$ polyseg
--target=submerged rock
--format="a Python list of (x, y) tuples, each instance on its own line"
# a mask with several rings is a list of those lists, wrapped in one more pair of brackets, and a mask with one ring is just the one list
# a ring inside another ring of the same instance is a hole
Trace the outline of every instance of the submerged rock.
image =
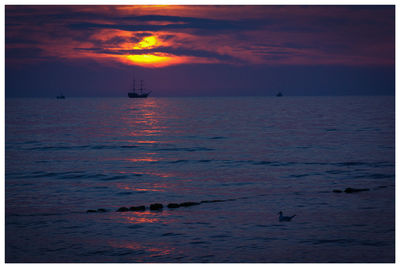
[(335, 189), (331, 192), (337, 193), (341, 193), (344, 191), (336, 189)]
[(360, 189), (356, 188), (352, 188), (351, 187), (347, 188), (343, 191), (347, 193), (352, 193), (364, 191), (368, 191), (371, 189), (367, 188), (358, 188)]
[(144, 205), (140, 206), (134, 206), (129, 208), (129, 211), (145, 211), (145, 209), (146, 209)]
[(208, 203), (223, 202), (227, 200), (204, 200), (200, 202), (203, 203)]
[(85, 211), (88, 213), (93, 213), (97, 212), (97, 210), (93, 210), (92, 209)]
[(96, 210), (90, 209), (85, 212), (89, 213), (104, 212), (106, 212), (108, 210), (101, 208)]
[(163, 209), (163, 205), (159, 203), (155, 203), (150, 205), (150, 210), (161, 210)]
[(184, 207), (192, 206), (201, 204), (198, 202), (182, 202), (184, 203), (180, 203), (179, 206)]
[[(198, 202), (188, 202), (178, 203), (170, 203), (166, 206), (169, 208), (189, 207), (192, 206), (199, 205), (203, 203), (213, 203), (218, 202), (233, 201), (238, 199), (233, 199), (221, 200), (217, 199), (215, 200), (205, 200)], [(140, 206), (133, 206), (129, 208), (127, 207), (120, 207), (120, 208), (115, 211), (117, 212), (140, 211), (144, 211), (146, 210), (146, 206), (142, 205)], [(160, 211), (163, 209), (163, 205), (160, 203), (154, 203), (149, 206), (150, 210), (156, 211)], [(96, 210), (91, 209), (86, 211), (88, 213), (103, 212), (107, 212), (107, 210), (103, 208), (100, 208)], [(357, 191), (370, 190), (368, 189), (357, 189), (349, 188), (347, 189), (352, 189), (353, 191)], [(339, 190), (334, 190), (334, 192), (338, 191), (342, 192)]]

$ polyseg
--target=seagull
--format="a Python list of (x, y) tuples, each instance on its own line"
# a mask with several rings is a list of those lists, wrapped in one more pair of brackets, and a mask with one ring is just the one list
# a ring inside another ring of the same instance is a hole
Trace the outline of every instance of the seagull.
[(283, 216), (283, 214), (281, 210), (278, 214), (279, 214), (279, 220), (280, 222), (285, 221), (292, 221), (290, 220), (296, 216), (297, 215), (289, 216)]

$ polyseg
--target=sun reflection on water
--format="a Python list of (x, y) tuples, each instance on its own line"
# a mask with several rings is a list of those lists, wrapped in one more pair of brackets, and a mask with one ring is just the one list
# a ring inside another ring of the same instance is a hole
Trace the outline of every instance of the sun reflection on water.
[[(123, 190), (134, 191), (141, 191), (160, 192), (164, 192), (165, 190), (168, 186), (166, 183), (141, 183), (141, 186), (137, 187), (138, 186), (132, 186), (131, 184), (125, 183), (116, 183), (114, 186), (119, 189)], [(142, 187), (145, 186), (148, 185), (148, 187)]]
[(159, 109), (158, 104), (154, 99), (148, 98), (150, 99), (141, 100), (141, 102), (130, 102), (126, 108), (129, 112), (122, 115), (122, 121), (126, 123), (127, 135), (131, 138), (132, 142), (137, 142), (156, 143), (157, 140), (149, 137), (153, 137), (161, 135), (163, 128), (160, 121), (160, 114), (156, 113)]
[(154, 159), (156, 158), (147, 157), (149, 158), (130, 158), (126, 159), (127, 161), (132, 162), (155, 162), (160, 160), (158, 159)]
[(111, 220), (118, 223), (131, 224), (155, 223), (169, 224), (178, 221), (171, 217), (171, 212), (166, 209), (160, 211), (151, 211), (149, 210), (137, 212), (135, 211), (122, 212), (114, 213), (110, 214)]
[(147, 245), (143, 243), (139, 243), (135, 241), (108, 241), (108, 245), (114, 248), (119, 248), (130, 249), (135, 251), (139, 251), (143, 250), (147, 252), (148, 253), (147, 257), (164, 256), (170, 255), (172, 253), (176, 252), (176, 248), (170, 246), (163, 243), (158, 243), (158, 245), (154, 247), (153, 243), (149, 245)]

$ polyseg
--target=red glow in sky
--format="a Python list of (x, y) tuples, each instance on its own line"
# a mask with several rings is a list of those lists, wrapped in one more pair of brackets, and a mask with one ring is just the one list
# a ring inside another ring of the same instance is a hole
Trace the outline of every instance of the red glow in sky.
[(11, 51), (35, 51), (29, 58), (7, 56), (7, 61), (15, 63), (28, 62), (56, 58), (68, 60), (81, 59), (89, 59), (107, 64), (114, 63), (147, 67), (164, 67), (174, 65), (220, 63), (224, 64), (323, 65), (337, 64), (346, 65), (390, 65), (394, 63), (394, 9), (386, 8), (356, 8), (349, 6), (6, 6), (6, 50)]

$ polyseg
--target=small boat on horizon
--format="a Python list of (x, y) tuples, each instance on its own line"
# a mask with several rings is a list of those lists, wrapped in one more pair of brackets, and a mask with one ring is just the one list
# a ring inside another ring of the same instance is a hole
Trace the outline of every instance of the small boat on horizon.
[(146, 92), (142, 92), (144, 91), (143, 84), (143, 80), (140, 80), (140, 88), (136, 90), (136, 82), (134, 78), (133, 83), (133, 85), (132, 92), (128, 92), (128, 97), (131, 98), (147, 98), (151, 92), (152, 91)]
[(275, 95), (278, 97), (282, 97), (284, 95), (280, 92), (279, 92)]
[(65, 99), (65, 96), (61, 93), (61, 94), (55, 97), (58, 99)]

